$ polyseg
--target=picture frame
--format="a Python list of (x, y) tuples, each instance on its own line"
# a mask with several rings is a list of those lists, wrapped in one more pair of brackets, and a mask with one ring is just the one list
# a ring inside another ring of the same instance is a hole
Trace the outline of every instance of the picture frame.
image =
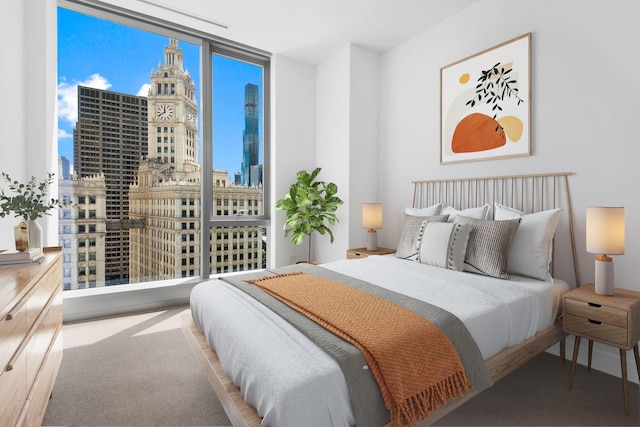
[(531, 154), (530, 144), (531, 114), (530, 102), (531, 84), (531, 33), (526, 33), (520, 36), (448, 65), (440, 68), (440, 164), (448, 164), (473, 161), (526, 156)]

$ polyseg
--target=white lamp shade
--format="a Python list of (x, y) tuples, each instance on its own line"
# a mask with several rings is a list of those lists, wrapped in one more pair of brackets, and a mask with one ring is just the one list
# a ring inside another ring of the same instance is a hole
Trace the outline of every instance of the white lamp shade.
[(382, 229), (382, 203), (364, 203), (362, 206), (362, 227), (368, 229)]
[(624, 254), (625, 235), (624, 212), (624, 207), (587, 207), (586, 214), (586, 250), (590, 253), (608, 255), (619, 255)]

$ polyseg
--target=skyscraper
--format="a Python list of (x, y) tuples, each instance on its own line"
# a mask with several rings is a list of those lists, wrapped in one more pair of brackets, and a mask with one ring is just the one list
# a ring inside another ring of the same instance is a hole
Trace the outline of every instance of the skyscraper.
[(256, 187), (263, 182), (261, 175), (257, 182), (251, 172), (252, 167), (257, 166), (259, 159), (259, 111), (258, 86), (253, 84), (246, 84), (245, 89), (244, 114), (245, 122), (245, 127), (243, 131), (242, 183), (242, 185), (250, 187)]
[(70, 161), (64, 156), (59, 156), (59, 179), (67, 180), (71, 179), (70, 165)]
[[(151, 88), (148, 98), (149, 147), (147, 156), (141, 160), (136, 180), (130, 185), (130, 220), (144, 223), (145, 227), (131, 229), (130, 279), (131, 283), (194, 276), (200, 273), (201, 246), (200, 229), (201, 206), (200, 193), (200, 166), (197, 162), (198, 108), (195, 98), (195, 86), (189, 74), (182, 67), (183, 55), (175, 39), (170, 39), (169, 45), (164, 48), (164, 63), (151, 73)], [(211, 273), (218, 273), (262, 268), (262, 227), (226, 227), (203, 231), (209, 234), (211, 245)], [(245, 215), (258, 215), (262, 213), (262, 191), (229, 183), (227, 170), (213, 170), (213, 208), (216, 215), (224, 216)], [(254, 160), (257, 164), (257, 134)], [(252, 98), (257, 103), (257, 86), (256, 91)], [(258, 111), (257, 104), (249, 110)]]
[[(198, 162), (198, 108), (194, 81), (183, 67), (183, 53), (175, 39), (170, 39), (164, 50), (164, 62), (151, 72), (151, 85), (147, 98), (84, 87), (78, 87), (78, 121), (74, 130), (74, 175), (66, 183), (64, 193), (78, 204), (77, 217), (65, 212), (61, 242), (67, 247), (69, 276), (65, 282), (66, 289), (141, 282), (199, 275), (200, 271), (201, 166)], [(258, 162), (258, 89), (256, 85), (247, 85), (245, 91), (245, 125), (243, 149), (246, 154), (246, 184), (229, 183), (227, 170), (213, 170), (213, 208), (216, 216), (259, 215), (263, 214), (262, 195), (262, 169)], [(256, 269), (264, 267), (263, 226), (239, 227), (222, 227), (204, 231), (209, 234), (211, 245), (211, 273)]]
[(74, 173), (70, 179), (63, 179), (58, 181), (59, 196), (65, 200), (72, 201), (74, 206), (67, 206), (59, 209), (59, 244), (63, 250), (63, 290), (81, 289), (105, 286), (105, 270), (106, 212), (106, 189), (105, 178), (103, 174), (80, 178)]
[(86, 87), (78, 86), (78, 121), (74, 130), (74, 153), (73, 165), (79, 179), (103, 174), (106, 187), (106, 215), (107, 225), (105, 243), (105, 285), (127, 283), (129, 276), (129, 229), (122, 226), (121, 221), (129, 217), (129, 184), (134, 181), (141, 156), (147, 152), (148, 129), (147, 98)]
[(198, 126), (197, 122), (198, 110), (196, 99), (195, 84), (188, 71), (183, 69), (183, 61), (184, 53), (178, 46), (177, 39), (169, 39), (169, 45), (164, 48), (164, 63), (158, 65), (158, 69), (151, 72), (151, 85), (148, 96), (148, 158), (158, 160), (177, 171), (193, 171), (200, 168), (197, 162), (198, 156), (197, 132)]
[(157, 70), (151, 72), (151, 82), (148, 98), (148, 155), (141, 160), (135, 181), (131, 180), (130, 195), (131, 210), (130, 219), (145, 222), (145, 227), (131, 230), (131, 282), (138, 282), (196, 275), (199, 270), (200, 166), (197, 162), (198, 111), (194, 81), (183, 67), (183, 52), (178, 46), (178, 40), (170, 38), (168, 45), (164, 47), (164, 62), (158, 65)]

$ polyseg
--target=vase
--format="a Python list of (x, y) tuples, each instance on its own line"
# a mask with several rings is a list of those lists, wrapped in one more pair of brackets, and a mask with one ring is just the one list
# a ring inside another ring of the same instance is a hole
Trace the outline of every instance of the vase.
[(23, 220), (14, 227), (14, 233), (16, 250), (20, 251), (24, 251), (30, 248), (42, 248), (43, 244), (43, 235), (42, 228), (36, 220)]
[(17, 251), (24, 251), (29, 248), (28, 225), (27, 221), (20, 221), (14, 228), (15, 247)]
[(35, 220), (28, 220), (27, 223), (28, 223), (29, 245), (30, 248), (38, 248), (42, 249), (43, 245), (43, 230), (39, 223)]

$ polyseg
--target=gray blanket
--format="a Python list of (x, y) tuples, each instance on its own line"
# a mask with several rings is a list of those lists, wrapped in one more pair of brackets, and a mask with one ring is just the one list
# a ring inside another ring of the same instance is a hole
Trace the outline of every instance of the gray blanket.
[(357, 279), (310, 264), (297, 264), (272, 270), (221, 278), (226, 282), (235, 286), (248, 294), (275, 312), (293, 325), (332, 356), (338, 363), (345, 377), (349, 389), (353, 411), (358, 426), (380, 426), (389, 422), (390, 418), (389, 412), (386, 408), (377, 382), (368, 367), (364, 357), (356, 347), (340, 338), (285, 304), (264, 292), (260, 288), (244, 281), (271, 275), (301, 271), (362, 290), (392, 302), (420, 315), (441, 329), (448, 337), (456, 349), (465, 368), (466, 374), (474, 390), (481, 390), (490, 386), (492, 381), (478, 347), (465, 326), (456, 316), (438, 307)]

